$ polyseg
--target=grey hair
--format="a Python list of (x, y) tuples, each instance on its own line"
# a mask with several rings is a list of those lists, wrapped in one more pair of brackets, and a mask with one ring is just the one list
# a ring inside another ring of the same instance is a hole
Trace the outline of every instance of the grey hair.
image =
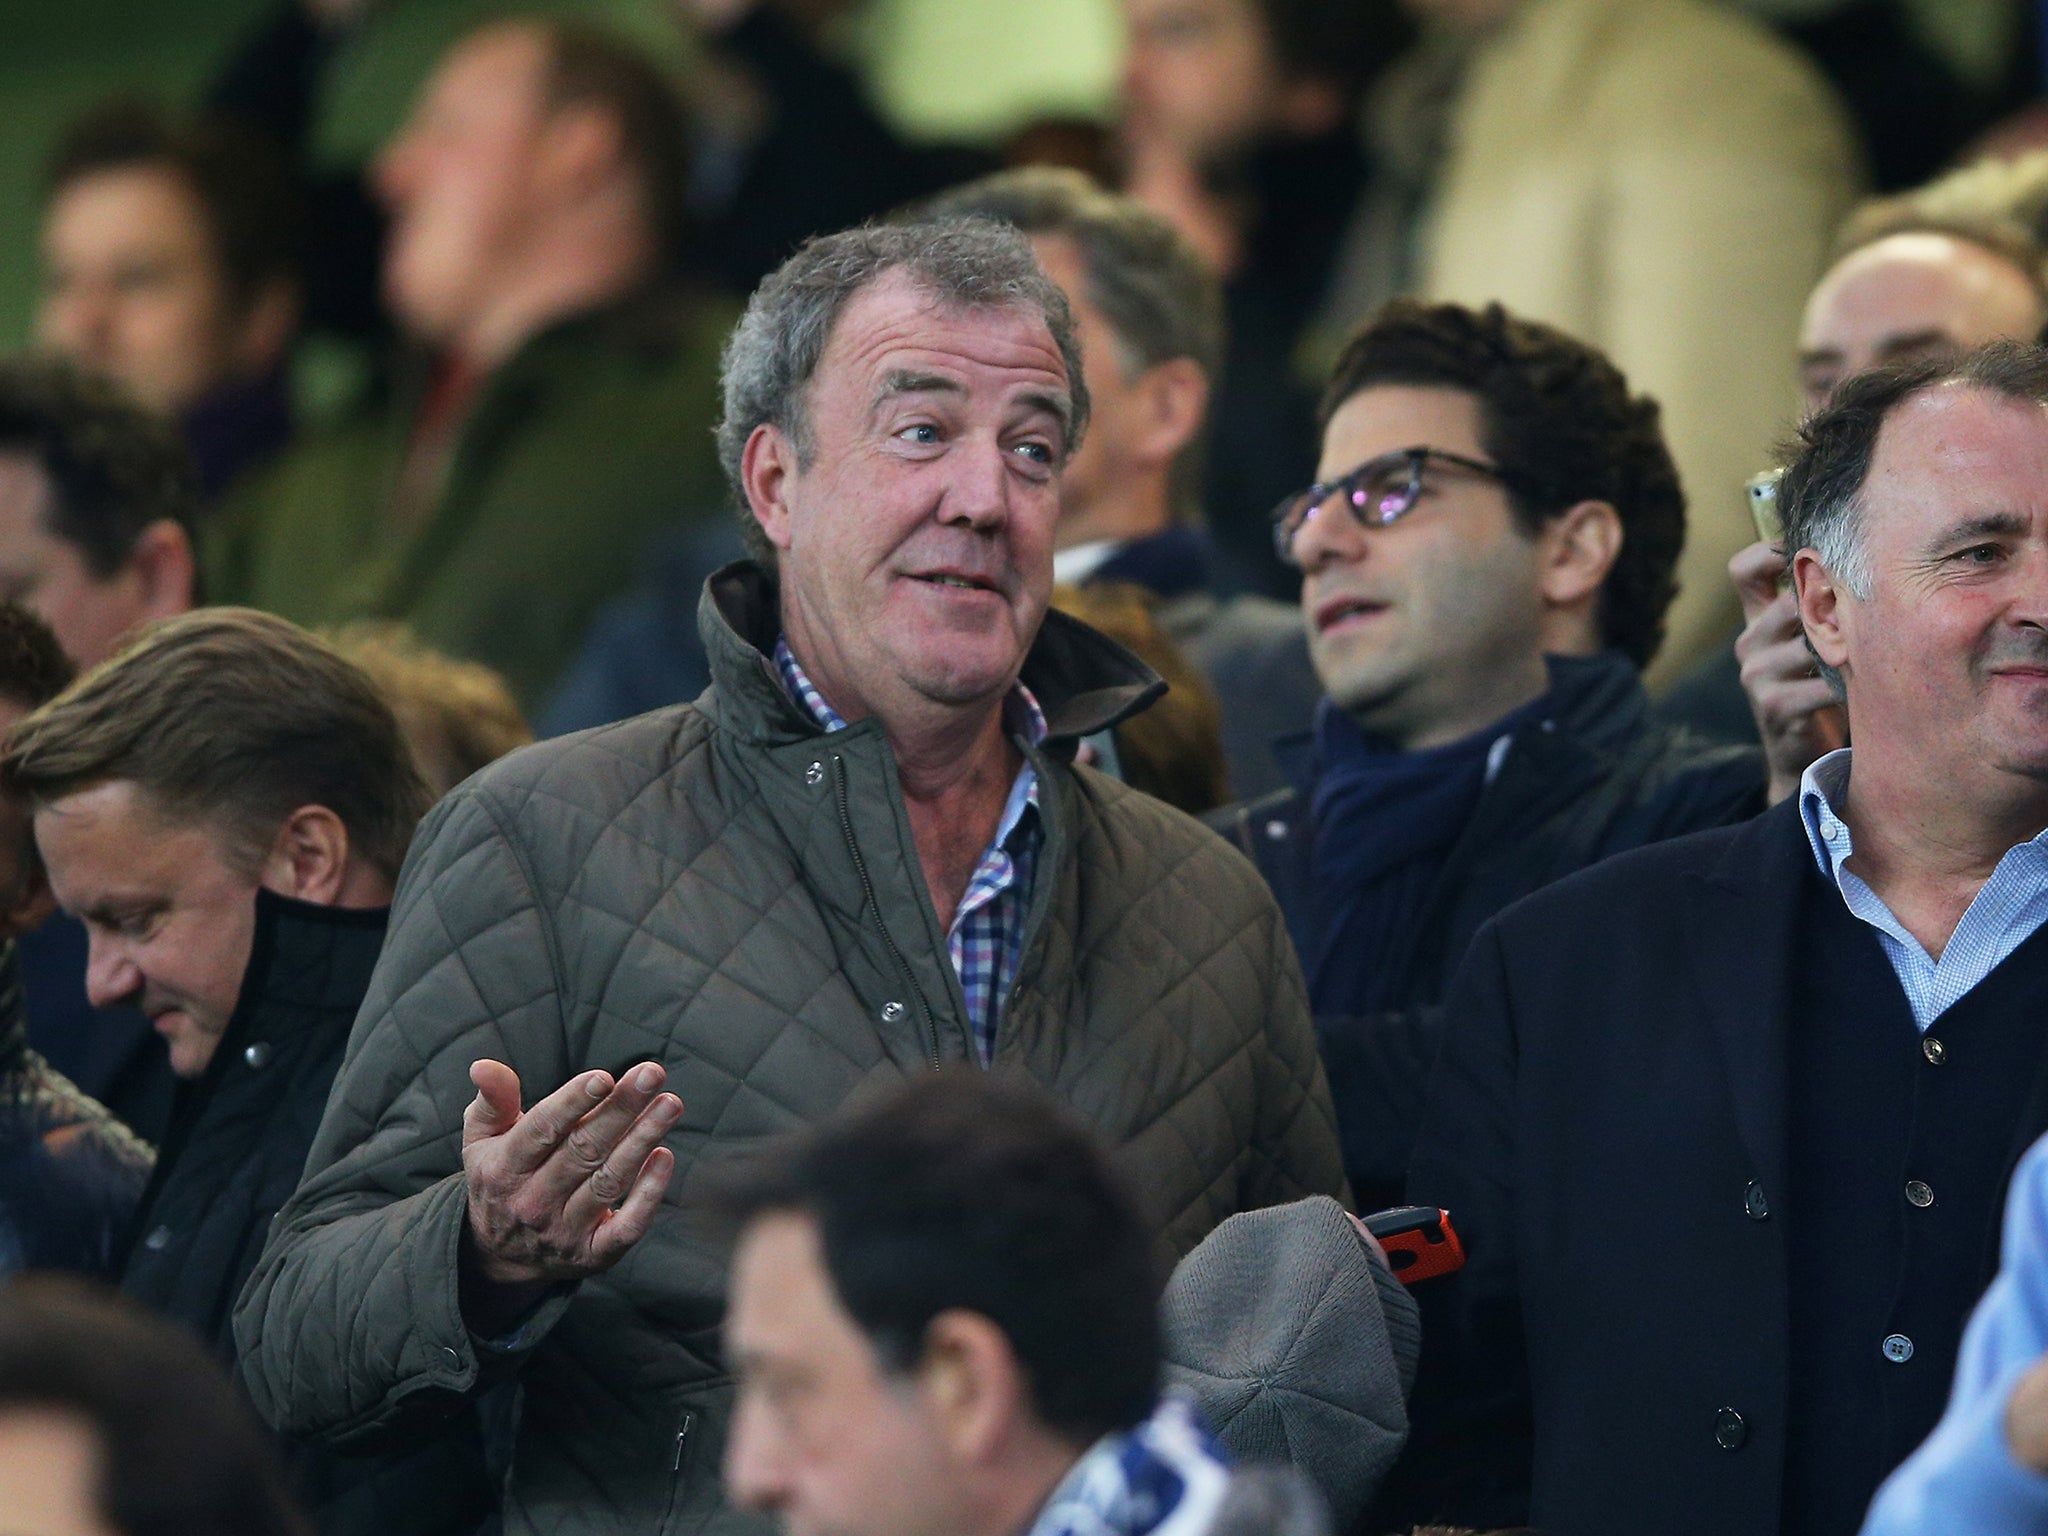
[(749, 553), (772, 568), (775, 555), (747, 502), (742, 473), (744, 448), (757, 427), (771, 424), (792, 440), (800, 466), (808, 469), (815, 447), (806, 395), (840, 312), (851, 297), (890, 271), (902, 270), (939, 304), (960, 309), (1024, 309), (1043, 318), (1066, 365), (1071, 406), (1062, 453), (1069, 457), (1080, 441), (1090, 414), (1079, 343), (1065, 294), (1040, 270), (1027, 240), (1012, 227), (983, 218), (947, 218), (896, 224), (873, 223), (807, 241), (757, 288), (725, 346), (722, 362), (723, 415), (715, 433), (720, 460), (734, 496)]
[[(1034, 166), (999, 172), (941, 194), (923, 210), (929, 217), (985, 217), (1011, 224), (1028, 236), (1053, 236), (1070, 241), (1081, 258), (1088, 299), (1106, 320), (1117, 341), (1118, 363), (1127, 378), (1176, 359), (1190, 358), (1213, 385), (1220, 378), (1224, 360), (1225, 320), (1221, 285), (1183, 235), (1167, 220), (1129, 197), (1107, 191), (1076, 169)], [(1196, 433), (1177, 457), (1172, 470), (1174, 508), (1183, 521), (1199, 520), (1202, 462), (1206, 455), (1207, 431)]]
[[(1784, 527), (1783, 548), (1789, 560), (1804, 548), (1813, 550), (1826, 570), (1858, 599), (1869, 599), (1873, 574), (1862, 526), (1862, 497), (1885, 419), (1909, 400), (1942, 386), (1974, 387), (2019, 402), (2048, 407), (2048, 350), (2026, 342), (1999, 341), (1955, 357), (1922, 360), (1873, 369), (1849, 378), (1829, 403), (1808, 419), (1780, 453), (1786, 467), (1779, 485), (1778, 504)], [(1815, 657), (1821, 671), (1839, 697), (1846, 691), (1840, 673)]]

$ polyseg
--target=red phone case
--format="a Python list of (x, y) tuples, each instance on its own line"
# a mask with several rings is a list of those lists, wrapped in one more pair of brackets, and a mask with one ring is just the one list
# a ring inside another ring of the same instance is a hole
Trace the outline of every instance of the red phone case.
[(1411, 1285), (1457, 1271), (1465, 1264), (1464, 1250), (1446, 1212), (1438, 1210), (1434, 1221), (1423, 1221), (1404, 1230), (1377, 1237), (1397, 1278), (1405, 1284)]

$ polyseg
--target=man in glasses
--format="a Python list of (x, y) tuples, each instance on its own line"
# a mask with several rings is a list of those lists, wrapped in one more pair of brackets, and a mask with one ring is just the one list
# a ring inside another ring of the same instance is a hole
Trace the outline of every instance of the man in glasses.
[(1399, 302), (1384, 309), (1348, 343), (1324, 396), (1318, 482), (1276, 510), (1276, 548), (1303, 572), (1302, 606), (1324, 694), (1312, 733), (1281, 748), (1295, 786), (1230, 813), (1231, 832), (1273, 884), (1304, 964), (1355, 1193), (1368, 1206), (1397, 1198), (1438, 1036), (1440, 1000), (1477, 927), (1508, 903), (1616, 851), (1746, 817), (1762, 807), (1763, 771), (1754, 751), (1706, 747), (1652, 720), (1637, 674), (1658, 648), (1684, 533), (1684, 502), (1652, 401), (1630, 396), (1624, 377), (1594, 349), (1500, 310)]

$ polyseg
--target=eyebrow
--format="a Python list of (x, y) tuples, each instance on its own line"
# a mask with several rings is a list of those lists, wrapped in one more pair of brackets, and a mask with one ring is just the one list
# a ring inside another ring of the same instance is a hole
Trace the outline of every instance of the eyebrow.
[(1822, 365), (1839, 364), (1843, 359), (1844, 354), (1840, 349), (1832, 348), (1802, 350), (1799, 356), (1799, 366), (1802, 370)]
[[(966, 387), (957, 381), (940, 375), (904, 370), (894, 370), (885, 375), (871, 402), (871, 410), (880, 411), (890, 400), (904, 395), (934, 393), (966, 395)], [(1060, 424), (1063, 435), (1071, 431), (1073, 409), (1072, 398), (1064, 392), (1034, 391), (1019, 397), (1024, 405), (1051, 414)]]
[(1948, 526), (1930, 541), (1931, 546), (1937, 547), (1963, 540), (1989, 536), (1998, 537), (2019, 537), (2026, 534), (2030, 526), (2029, 519), (2017, 513), (1997, 512), (1979, 515)]
[(1890, 358), (1909, 351), (1935, 345), (1954, 346), (1953, 338), (1939, 328), (1928, 328), (1919, 331), (1888, 336), (1876, 351), (1879, 358)]

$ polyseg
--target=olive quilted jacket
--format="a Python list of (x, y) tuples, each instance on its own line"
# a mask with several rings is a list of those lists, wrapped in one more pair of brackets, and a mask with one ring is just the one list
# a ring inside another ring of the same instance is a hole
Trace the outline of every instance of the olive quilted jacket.
[[(753, 1527), (720, 1499), (717, 1468), (733, 1393), (718, 1348), (727, 1253), (703, 1194), (720, 1167), (768, 1137), (825, 1119), (859, 1088), (970, 1055), (964, 1002), (919, 870), (889, 746), (872, 720), (826, 738), (785, 696), (769, 659), (778, 625), (771, 579), (744, 562), (711, 579), (701, 613), (716, 680), (698, 702), (529, 749), (502, 762), (444, 800), (423, 826), (401, 881), (389, 937), (299, 1190), (280, 1217), (235, 1318), (243, 1370), (257, 1406), (280, 1431), (366, 1445), (389, 1438), (516, 1369), (524, 1403), (505, 1506), (506, 1532), (691, 1532)], [(1128, 653), (1055, 612), (1023, 672), (1053, 732), (1035, 752), (1048, 824), (1020, 968), (1000, 1021), (996, 1065), (1028, 1072), (1100, 1129), (1157, 1210), (1162, 1261), (1182, 1255), (1233, 1212), (1343, 1188), (1334, 1121), (1292, 948), (1266, 885), (1243, 857), (1191, 819), (1066, 760), (1076, 739), (1144, 706), (1163, 685)], [(687, 1111), (669, 1138), (678, 1166), (656, 1227), (617, 1267), (546, 1303), (511, 1339), (475, 1340), (457, 1308), (457, 1254), (465, 1207), (458, 1146), (471, 1060), (487, 1054), (513, 1065), (530, 1103), (582, 1070), (661, 1060)]]

